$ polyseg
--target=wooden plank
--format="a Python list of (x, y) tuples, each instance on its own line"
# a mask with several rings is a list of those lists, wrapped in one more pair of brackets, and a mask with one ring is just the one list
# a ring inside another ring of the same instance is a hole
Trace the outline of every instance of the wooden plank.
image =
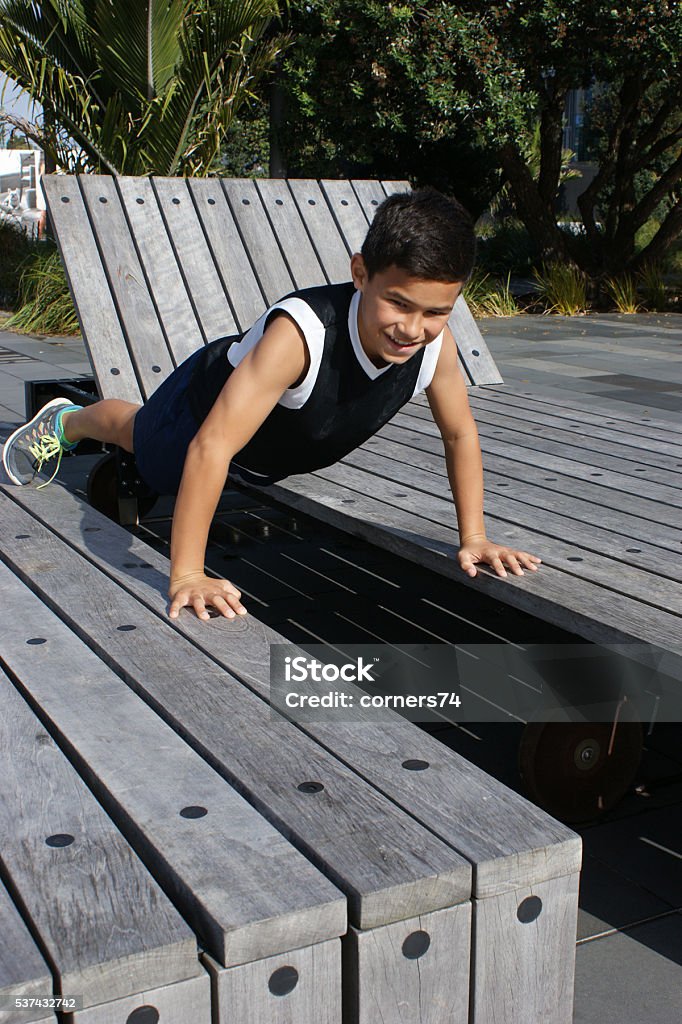
[[(150, 291), (175, 365), (179, 365), (203, 344), (204, 339), (160, 211), (150, 177), (119, 177), (115, 179), (124, 209), (149, 286)], [(184, 182), (181, 186), (183, 195), (174, 197), (181, 200), (179, 204), (189, 211), (193, 206)], [(139, 345), (140, 339), (136, 337), (130, 340)]]
[[(346, 1021), (356, 1024), (374, 1024), (378, 1021), (408, 1021), (412, 1024), (465, 1024), (469, 1023), (469, 974), (470, 950), (469, 927), (462, 927), (462, 918), (471, 919), (471, 904), (437, 912), (363, 933), (352, 927), (344, 941), (344, 973)], [(472, 1018), (482, 1022), (485, 1018)]]
[[(519, 1024), (530, 1021), (546, 1024), (573, 1024), (573, 998), (579, 878), (577, 873), (486, 900), (477, 903), (477, 926), (485, 930), (488, 944), (477, 949), (472, 982), (472, 1019), (487, 1024)], [(513, 971), (514, 987), (499, 986), (499, 976), (509, 976)], [(511, 928), (501, 924), (510, 920), (514, 922)]]
[(214, 1017), (213, 1024), (237, 1024), (254, 1021), (258, 1024), (341, 1024), (342, 1014), (341, 991), (341, 942), (336, 940), (293, 951), (285, 956), (273, 957), (235, 968), (224, 969), (207, 955), (201, 959), (212, 978)]
[[(375, 727), (341, 721), (301, 724), (301, 728), (398, 804), (465, 856), (475, 867), (474, 881), (476, 901), (577, 872), (580, 861), (580, 841), (578, 836), (447, 748), (396, 715), (388, 715), (389, 721)], [(61, 490), (53, 495), (49, 508), (50, 523), (84, 551), (83, 534), (88, 531), (87, 554), (126, 587), (131, 587), (140, 601), (163, 614), (165, 603), (159, 593), (158, 576), (167, 574), (168, 561), (139, 541), (123, 535), (119, 529), (92, 510), (82, 508), (74, 497)], [(282, 639), (249, 616), (228, 630), (222, 620), (204, 624), (189, 614), (178, 619), (175, 627), (208, 652), (215, 661), (236, 673), (248, 686), (268, 699), (269, 645)], [(41, 519), (47, 513), (42, 492), (16, 494)], [(414, 773), (402, 770), (402, 763), (409, 758), (427, 759), (429, 771)], [(487, 929), (474, 926), (475, 956), (482, 956), (487, 945)], [(506, 929), (511, 943), (516, 920), (516, 911), (500, 918), (499, 927)], [(499, 975), (499, 985), (517, 988), (513, 970)], [(540, 971), (552, 972), (552, 962), (541, 957)], [(396, 548), (403, 550), (405, 541), (400, 536)]]
[[(222, 965), (243, 963), (342, 935), (347, 927), (344, 896), (196, 754), (30, 591), (0, 563), (0, 593), (21, 624), (11, 637), (0, 638), (1, 657), (19, 679), (21, 690), (36, 708), (110, 817), (166, 892), (174, 892), (176, 905), (206, 948)], [(38, 634), (43, 640), (40, 660), (26, 658), (26, 638)], [(199, 808), (203, 813), (194, 817), (182, 814), (183, 808)], [(148, 756), (154, 750), (153, 767)]]
[(286, 266), (269, 222), (254, 181), (246, 179), (221, 179), (234, 219), (248, 253), (267, 303), (271, 305), (295, 289), (294, 282)]
[(211, 1002), (210, 979), (206, 972), (197, 963), (197, 976), (172, 984), (148, 989), (141, 993), (75, 1012), (69, 1019), (69, 1024), (154, 1024), (158, 1021), (168, 1024), (213, 1024)]
[(320, 182), (321, 188), (341, 234), (351, 255), (360, 251), (369, 227), (368, 221), (349, 181), (343, 180), (332, 181), (328, 179)]
[(328, 281), (333, 284), (351, 280), (350, 265), (350, 252), (339, 232), (318, 183), (311, 179), (289, 179), (289, 187)]
[[(602, 483), (607, 483), (611, 489), (623, 490), (630, 495), (633, 488), (647, 485), (648, 498), (677, 505), (679, 499), (678, 488), (669, 485), (671, 464), (669, 455), (657, 457), (653, 452), (647, 459), (641, 452), (634, 453), (635, 463), (630, 457), (622, 457), (617, 453), (625, 450), (620, 446), (614, 446), (602, 441), (591, 442), (552, 428), (535, 425), (528, 419), (525, 424), (526, 430), (521, 429), (515, 420), (496, 414), (491, 415), (474, 408), (474, 412), (484, 443), (494, 436), (503, 437), (505, 445), (519, 458), (554, 469), (562, 468), (567, 474), (581, 478), (587, 473), (603, 470)], [(411, 407), (400, 412), (410, 417), (412, 429), (423, 429), (416, 421), (422, 421), (430, 434), (432, 418), (427, 411)], [(552, 461), (542, 458), (540, 453), (552, 455)], [(638, 467), (642, 469), (641, 479), (637, 471)]]
[(51, 972), (5, 887), (0, 882), (0, 927), (4, 941), (0, 945), (0, 1020), (5, 1024), (56, 1024), (55, 1014), (46, 1009), (9, 1009), (10, 999), (53, 997), (53, 984)]
[(114, 305), (109, 286), (76, 177), (68, 175), (46, 175), (41, 179), (52, 224), (65, 268), (68, 283), (76, 308), (87, 353), (93, 368), (99, 392), (102, 397), (117, 397), (133, 402), (141, 402), (141, 391)]
[[(680, 579), (679, 556), (671, 558), (670, 545), (682, 545), (682, 531), (659, 521), (661, 505), (633, 495), (622, 512), (617, 506), (624, 504), (611, 498), (609, 492), (596, 483), (565, 477), (561, 472), (519, 461), (509, 454), (503, 442), (487, 443), (483, 444), (487, 492), (492, 487), (500, 495), (499, 484), (513, 480), (508, 494), (534, 508), (549, 509), (590, 526), (589, 531), (583, 530), (583, 543), (598, 544), (602, 553), (619, 558), (672, 579)], [(442, 442), (439, 438), (411, 430), (400, 421), (394, 421), (383, 428), (365, 447), (374, 452), (390, 455), (400, 461), (415, 462), (423, 468), (442, 474), (444, 462)], [(538, 527), (537, 517), (533, 511), (532, 526)], [(384, 441), (393, 443), (392, 449), (384, 448)], [(652, 521), (656, 521), (656, 528), (652, 531)]]
[[(115, 301), (119, 316), (144, 397), (148, 397), (172, 371), (174, 367), (168, 348), (130, 232), (113, 178), (106, 176), (81, 175), (78, 179), (106, 271), (110, 289)], [(84, 290), (90, 286), (84, 281)]]
[(610, 445), (617, 445), (617, 455), (622, 453), (622, 457), (648, 457), (649, 454), (670, 456), (678, 459), (682, 458), (682, 445), (673, 439), (652, 441), (650, 437), (640, 437), (632, 430), (628, 433), (606, 428), (603, 421), (609, 417), (603, 416), (600, 421), (590, 423), (589, 435), (585, 438), (585, 429), (586, 423), (581, 412), (575, 412), (570, 417), (560, 416), (529, 404), (525, 408), (522, 403), (506, 396), (504, 392), (499, 392), (488, 397), (486, 404), (483, 408), (493, 413), (498, 411), (510, 417), (517, 417), (522, 423), (555, 428), (564, 432), (570, 439), (575, 434), (590, 446), (595, 440), (604, 440)]
[[(189, 977), (196, 970), (197, 954), (195, 938), (131, 850), (3, 672), (0, 676), (0, 760), (3, 778), (3, 800), (0, 804), (1, 857), (3, 868), (57, 974), (56, 983), (63, 995), (81, 995), (86, 1007)], [(41, 645), (26, 642), (26, 658), (41, 658)]]
[(354, 192), (369, 223), (372, 221), (377, 208), (387, 196), (386, 192), (379, 181), (353, 179), (351, 183)]
[(235, 321), (239, 331), (246, 331), (265, 311), (267, 305), (229, 207), (226, 196), (218, 178), (188, 180), (188, 184), (214, 260), (233, 311)]
[(256, 179), (255, 184), (285, 259), (288, 269), (297, 290), (326, 284), (325, 274), (316, 255), (287, 183), (284, 179)]
[(209, 340), (238, 333), (232, 310), (226, 296), (194, 204), (183, 200), (188, 199), (186, 182), (177, 178), (151, 178), (152, 184), (175, 254), (188, 288), (190, 298), (205, 339)]
[[(348, 916), (358, 927), (367, 928), (461, 902), (469, 897), (471, 882), (470, 864), (348, 770), (295, 727), (270, 711), (270, 707), (204, 654), (188, 643), (165, 617), (165, 597), (157, 604), (162, 619), (141, 605), (3, 496), (0, 530), (3, 551), (8, 551), (10, 537), (14, 538), (7, 561), (20, 576), (28, 578), (43, 600), (112, 667), (194, 748), (348, 896)], [(223, 625), (244, 644), (246, 624), (242, 618)], [(312, 793), (297, 788), (309, 781), (320, 782), (324, 789)], [(136, 630), (119, 631), (118, 626), (135, 622)], [(92, 597), (85, 605), (82, 599), (84, 588)], [(381, 848), (376, 845), (377, 833), (382, 835)]]

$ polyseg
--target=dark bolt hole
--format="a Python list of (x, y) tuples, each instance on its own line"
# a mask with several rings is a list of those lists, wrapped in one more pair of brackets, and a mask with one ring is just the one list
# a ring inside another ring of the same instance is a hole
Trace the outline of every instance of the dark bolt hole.
[(208, 202), (209, 205), (215, 205), (216, 201), (214, 198), (208, 198), (207, 202)]
[(141, 204), (140, 205), (144, 204), (144, 199), (140, 197), (139, 196), (136, 200), (137, 204)]
[(157, 1024), (160, 1019), (159, 1013), (156, 1008), (150, 1005), (146, 1005), (138, 1008), (131, 1012), (126, 1019), (126, 1024)]
[(161, 367), (157, 365), (153, 365), (151, 368), (154, 373), (160, 373), (161, 371)]
[(47, 642), (45, 638), (37, 637), (26, 640), (27, 645), (41, 645)]
[(371, 201), (371, 205), (376, 206), (378, 205), (378, 200), (374, 199), (372, 200)]
[(180, 810), (180, 816), (189, 819), (198, 819), (206, 816), (208, 812), (206, 808), (198, 805), (188, 805)]
[(625, 550), (628, 553), (641, 553), (641, 549), (635, 548), (630, 548)]
[(64, 203), (69, 203), (70, 201), (69, 197), (63, 196), (62, 195), (61, 200)]
[(422, 771), (427, 769), (430, 767), (429, 762), (419, 759), (408, 759), (402, 763), (402, 767), (407, 770), (414, 771)]
[(480, 355), (480, 351), (475, 349), (472, 350), (472, 355), (474, 356), (478, 356)]
[(100, 196), (99, 199), (100, 203), (105, 204), (108, 202), (108, 199), (105, 197)]
[(84, 527), (84, 532), (100, 532), (101, 528), (93, 526), (87, 526), (89, 527)]
[(569, 556), (567, 560), (571, 561), (572, 562), (582, 562), (583, 558), (579, 556)]
[(67, 834), (54, 834), (46, 838), (45, 842), (49, 846), (55, 848), (62, 848), (70, 845), (75, 841), (73, 835)]
[(181, 201), (179, 198), (175, 197), (172, 199), (172, 203), (175, 205), (179, 205)]
[(298, 784), (297, 788), (300, 792), (311, 794), (320, 792), (325, 789), (322, 783), (311, 781)]
[(414, 960), (423, 956), (427, 951), (431, 942), (429, 934), (424, 931), (416, 931), (407, 936), (402, 945), (402, 952), (405, 958)]
[(268, 987), (271, 994), (278, 996), (284, 996), (290, 993), (297, 985), (299, 976), (297, 970), (291, 966), (286, 966), (275, 970), (270, 977), (268, 983)]
[(243, 199), (242, 200), (242, 204), (245, 205), (250, 205), (250, 200), (245, 198)]
[(112, 375), (116, 376), (120, 374), (120, 369), (119, 369), (115, 367), (110, 369), (110, 371)]
[(275, 201), (276, 205), (281, 206), (283, 205), (283, 200), (280, 199), (276, 199)]
[(312, 199), (308, 199), (308, 204), (312, 206), (316, 205), (316, 201)]
[(517, 910), (517, 918), (522, 923), (530, 923), (538, 918), (542, 910), (542, 900), (536, 896), (531, 896), (522, 901)]
[(126, 624), (116, 627), (117, 631), (126, 632), (135, 630), (137, 627), (131, 624)]
[(342, 201), (341, 199), (341, 205), (346, 206), (348, 206), (349, 205), (347, 200), (343, 199)]
[(15, 539), (29, 539), (31, 535), (25, 534), (21, 534), (19, 535), (15, 535)]

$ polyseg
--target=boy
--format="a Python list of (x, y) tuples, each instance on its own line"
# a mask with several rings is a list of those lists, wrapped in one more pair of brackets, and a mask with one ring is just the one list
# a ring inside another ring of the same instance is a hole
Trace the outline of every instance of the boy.
[(191, 606), (200, 618), (209, 619), (207, 604), (229, 619), (245, 612), (239, 591), (229, 582), (204, 575), (205, 551), (210, 524), (228, 474), (265, 483), (332, 464), (374, 435), (416, 392), (425, 391), (443, 441), (460, 536), (459, 565), (470, 576), (476, 576), (476, 563), (489, 563), (500, 576), (536, 569), (540, 558), (498, 545), (486, 538), (483, 517), (483, 474), (478, 436), (457, 362), (456, 344), (446, 322), (473, 265), (475, 244), (472, 222), (459, 203), (432, 190), (389, 196), (378, 209), (361, 250), (351, 258), (352, 283), (309, 289), (292, 294), (274, 305), (243, 336), (221, 339), (199, 350), (174, 371), (143, 407), (112, 398), (82, 409), (57, 398), (9, 438), (3, 449), (3, 464), (15, 484), (29, 483), (43, 464), (87, 437), (118, 445), (135, 456), (140, 475), (157, 494), (177, 494), (171, 540), (170, 617), (176, 618), (181, 607)]

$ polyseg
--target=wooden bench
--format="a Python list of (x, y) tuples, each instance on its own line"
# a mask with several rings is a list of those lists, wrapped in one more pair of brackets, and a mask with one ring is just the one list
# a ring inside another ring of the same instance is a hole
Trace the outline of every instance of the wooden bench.
[[(269, 649), (283, 639), (252, 618), (201, 623), (188, 613), (173, 624), (166, 618), (166, 559), (60, 487), (44, 492), (6, 487), (0, 497), (1, 592), (18, 625), (0, 639), (0, 657), (40, 726), (54, 737), (123, 837), (187, 922), (202, 948), (201, 970), (211, 973), (214, 1012), (221, 1021), (339, 1021), (341, 987), (346, 1022), (372, 1023), (378, 1019), (437, 1024), (446, 1008), (451, 1021), (570, 1024), (581, 840), (573, 833), (408, 722), (390, 714), (385, 722), (288, 723), (269, 707)], [(96, 917), (117, 907), (117, 884), (102, 910), (92, 909), (93, 932), (84, 948), (101, 969), (89, 995), (91, 1006), (74, 1020), (141, 1023), (133, 1013), (147, 1006), (161, 1013), (163, 989), (109, 993), (108, 926)], [(46, 876), (35, 888), (19, 878), (17, 907), (35, 921), (51, 883)], [(65, 895), (65, 904), (89, 915), (97, 873), (81, 858), (78, 879), (85, 892)], [(54, 831), (74, 834), (73, 818), (57, 799), (37, 838)], [(61, 956), (60, 908), (49, 916), (55, 935), (49, 958), (56, 979)], [(273, 986), (290, 984), (294, 969), (299, 984), (285, 996), (273, 994)], [(27, 720), (19, 733), (31, 743), (37, 727)], [(176, 984), (199, 982), (174, 966)], [(118, 999), (129, 1017), (108, 1014)], [(26, 773), (13, 786), (19, 806)], [(123, 897), (141, 887), (122, 881)], [(426, 770), (405, 770), (417, 758)], [(2, 747), (13, 758), (16, 739)]]

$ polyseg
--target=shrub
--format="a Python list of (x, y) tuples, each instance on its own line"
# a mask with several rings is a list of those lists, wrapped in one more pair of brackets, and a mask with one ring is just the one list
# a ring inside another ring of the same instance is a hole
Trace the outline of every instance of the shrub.
[(516, 316), (520, 311), (515, 299), (510, 290), (510, 274), (504, 284), (494, 279), (487, 273), (476, 270), (464, 289), (464, 297), (474, 317), (497, 316)]
[(607, 278), (605, 282), (606, 291), (620, 313), (627, 314), (633, 314), (639, 311), (640, 307), (637, 298), (637, 282), (631, 273), (625, 273), (619, 276)]
[(79, 334), (79, 326), (58, 252), (51, 246), (44, 245), (27, 260), (20, 279), (20, 308), (4, 325), (5, 329), (29, 333), (60, 334)]
[(6, 309), (15, 309), (19, 296), (19, 282), (22, 264), (35, 252), (38, 244), (34, 241), (19, 227), (8, 221), (0, 221), (0, 307)]
[(587, 285), (585, 275), (575, 266), (567, 263), (555, 262), (550, 264), (542, 263), (542, 270), (534, 270), (534, 276), (537, 282), (539, 295), (546, 307), (545, 312), (566, 315), (584, 314), (587, 310)]

